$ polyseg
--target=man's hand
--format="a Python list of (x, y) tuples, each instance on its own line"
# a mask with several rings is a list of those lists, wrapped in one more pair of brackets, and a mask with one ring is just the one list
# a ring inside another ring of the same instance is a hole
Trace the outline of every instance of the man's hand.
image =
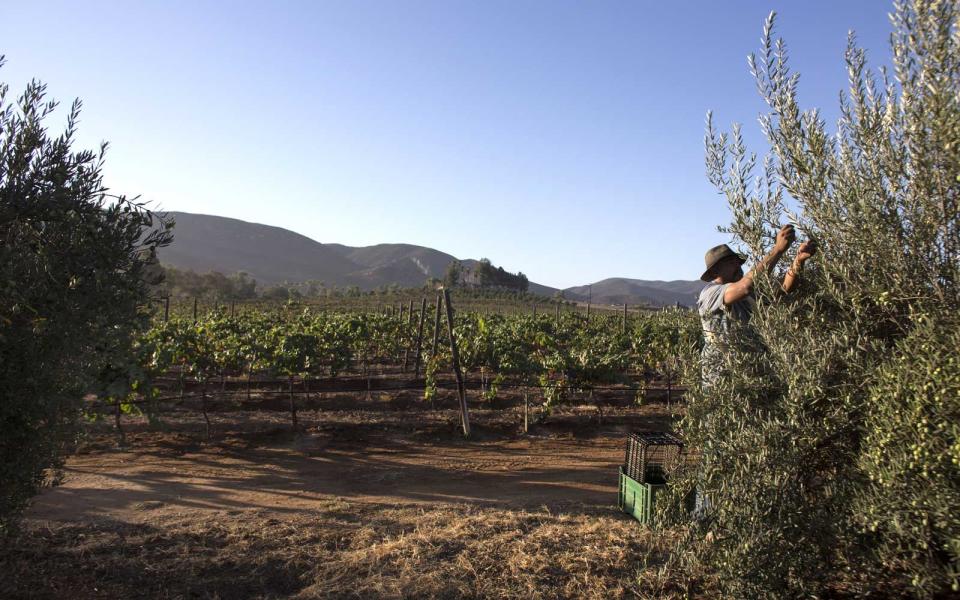
[(817, 243), (811, 240), (805, 242), (800, 245), (796, 258), (797, 262), (802, 264), (812, 257), (817, 251)]
[(774, 247), (774, 251), (781, 253), (781, 254), (786, 252), (795, 240), (796, 234), (793, 225), (788, 224), (781, 228), (777, 235)]
[[(777, 235), (774, 247), (770, 253), (758, 262), (756, 266), (740, 280), (729, 285), (724, 293), (724, 304), (730, 305), (746, 297), (752, 289), (755, 275), (764, 270), (770, 272), (789, 248), (795, 240), (796, 236), (794, 225), (789, 224), (782, 227)], [(807, 250), (808, 258), (816, 251), (816, 247), (812, 245), (812, 252), (809, 241), (802, 246)], [(784, 291), (788, 291), (793, 284), (794, 277), (790, 282), (784, 282), (783, 287)]]
[(800, 245), (797, 255), (792, 266), (788, 269), (781, 287), (786, 294), (796, 287), (796, 286), (803, 268), (804, 263), (814, 255), (817, 251), (817, 244), (812, 240), (808, 240)]

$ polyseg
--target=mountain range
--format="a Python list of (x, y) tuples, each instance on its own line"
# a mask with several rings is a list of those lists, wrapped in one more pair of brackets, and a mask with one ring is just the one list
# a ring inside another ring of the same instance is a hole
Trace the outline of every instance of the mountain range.
[[(442, 279), (451, 262), (457, 260), (454, 256), (431, 248), (403, 243), (355, 247), (332, 243), (321, 243), (287, 229), (224, 217), (180, 212), (167, 212), (175, 222), (174, 242), (157, 253), (162, 264), (198, 272), (216, 271), (226, 274), (244, 271), (263, 285), (314, 280), (341, 287), (356, 285), (364, 291), (391, 284), (403, 287), (420, 287), (430, 278)], [(568, 300), (591, 301), (595, 304), (646, 304), (656, 306), (679, 304), (691, 306), (704, 283), (698, 281), (649, 281), (621, 278), (610, 278), (588, 285), (561, 290), (533, 282), (528, 286), (531, 293), (552, 297), (560, 290)], [(459, 260), (465, 269), (473, 269), (478, 261), (471, 259)]]

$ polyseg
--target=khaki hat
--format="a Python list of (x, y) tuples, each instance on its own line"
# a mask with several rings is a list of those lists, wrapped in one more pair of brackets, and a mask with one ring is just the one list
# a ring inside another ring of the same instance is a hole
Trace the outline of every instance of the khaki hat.
[(716, 277), (711, 275), (711, 269), (719, 262), (723, 259), (732, 256), (740, 260), (741, 265), (747, 261), (742, 255), (736, 253), (727, 244), (722, 244), (709, 249), (705, 255), (705, 259), (706, 271), (701, 275), (700, 280), (710, 282)]

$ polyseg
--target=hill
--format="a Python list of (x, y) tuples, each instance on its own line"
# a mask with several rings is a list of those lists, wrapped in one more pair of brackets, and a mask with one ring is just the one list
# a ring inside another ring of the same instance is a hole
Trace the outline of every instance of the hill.
[(328, 281), (343, 281), (351, 272), (356, 270), (356, 265), (334, 250), (307, 237), (285, 229), (223, 217), (176, 212), (169, 212), (169, 216), (175, 220), (174, 241), (169, 247), (163, 248), (158, 252), (161, 263), (199, 272), (218, 271), (228, 275), (243, 270), (264, 284), (313, 279)]
[[(432, 248), (402, 243), (392, 243), (361, 247), (353, 247), (335, 243), (324, 244), (286, 229), (224, 217), (180, 212), (168, 212), (176, 222), (174, 242), (159, 251), (160, 261), (164, 264), (201, 273), (213, 271), (229, 274), (244, 271), (264, 286), (287, 282), (322, 281), (329, 286), (358, 286), (365, 291), (392, 284), (402, 287), (420, 287), (429, 278), (442, 278), (454, 256)], [(703, 282), (697, 281), (646, 281), (612, 277), (592, 284), (592, 301), (596, 304), (648, 304), (657, 306), (675, 304), (692, 305)], [(585, 302), (590, 296), (590, 285), (563, 289), (565, 298)], [(530, 281), (529, 292), (545, 296), (554, 296), (559, 289)], [(478, 261), (464, 258), (461, 262), (466, 269), (474, 269)]]
[[(171, 211), (167, 214), (176, 221), (173, 244), (158, 251), (161, 263), (181, 269), (188, 269), (198, 272), (217, 271), (226, 274), (244, 271), (263, 285), (314, 280), (342, 287), (355, 285), (365, 290), (393, 284), (403, 287), (420, 287), (430, 278), (442, 278), (449, 264), (457, 259), (452, 255), (430, 248), (408, 244), (380, 244), (364, 247), (353, 247), (335, 243), (324, 244), (286, 229), (224, 217)], [(531, 291), (551, 296), (556, 289), (531, 283)], [(461, 261), (466, 268), (471, 268), (477, 261), (467, 260)]]
[(649, 304), (655, 306), (671, 305), (679, 302), (683, 306), (695, 306), (697, 295), (704, 285), (701, 281), (676, 280), (672, 281), (650, 281), (622, 278), (609, 278), (589, 285), (570, 288), (563, 291), (567, 298), (586, 302), (591, 297), (594, 304), (608, 304), (612, 305), (631, 304)]

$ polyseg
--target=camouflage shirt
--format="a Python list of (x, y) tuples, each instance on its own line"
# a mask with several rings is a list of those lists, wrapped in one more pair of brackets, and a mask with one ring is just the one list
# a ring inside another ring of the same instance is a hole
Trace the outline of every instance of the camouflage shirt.
[(754, 305), (753, 297), (749, 296), (728, 306), (723, 303), (724, 293), (730, 284), (720, 284), (712, 282), (701, 290), (697, 304), (704, 337), (704, 344), (701, 357), (701, 377), (705, 387), (718, 379), (722, 362), (722, 356), (725, 351), (733, 327), (745, 325), (751, 317)]

